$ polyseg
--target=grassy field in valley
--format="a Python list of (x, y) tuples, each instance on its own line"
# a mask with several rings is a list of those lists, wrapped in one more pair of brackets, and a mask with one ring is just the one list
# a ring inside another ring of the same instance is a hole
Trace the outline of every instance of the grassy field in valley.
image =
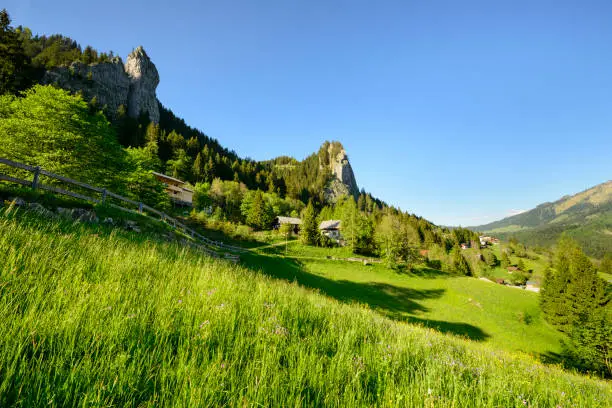
[(422, 266), (409, 273), (401, 273), (389, 269), (382, 264), (367, 264), (329, 260), (324, 257), (343, 249), (307, 248), (296, 242), (289, 245), (289, 258), (295, 255), (295, 259), (250, 255), (243, 258), (254, 270), (260, 268), (262, 273), (298, 283), (344, 302), (362, 304), (391, 319), (420, 324), (451, 334), (493, 344), (501, 348), (545, 356), (550, 356), (560, 352), (560, 334), (544, 321), (540, 313), (537, 294), (520, 289), (503, 286), (475, 278), (459, 277)]
[[(264, 274), (246, 258), (244, 267), (206, 257), (194, 249), (148, 240), (146, 234), (139, 235), (109, 228), (46, 220), (14, 211), (9, 214), (0, 209), (0, 244), (3, 254), (0, 271), (0, 406), (366, 406), (607, 407), (612, 396), (609, 382), (570, 373), (555, 366), (541, 365), (527, 355), (500, 351), (498, 347), (465, 340), (397, 321), (361, 305), (349, 304), (321, 286), (317, 294), (307, 282), (301, 285)], [(303, 273), (343, 285), (343, 280), (328, 267), (329, 276), (315, 276), (306, 264)], [(448, 292), (457, 291), (451, 278), (431, 278), (448, 284)], [(358, 290), (361, 271), (357, 270), (354, 285), (342, 288)]]

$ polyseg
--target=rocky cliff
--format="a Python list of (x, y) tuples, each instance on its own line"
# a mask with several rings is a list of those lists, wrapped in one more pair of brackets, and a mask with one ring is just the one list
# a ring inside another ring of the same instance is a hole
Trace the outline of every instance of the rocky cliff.
[(159, 83), (159, 75), (156, 68), (142, 47), (137, 47), (128, 57), (125, 65), (125, 69), (130, 81), (130, 86), (128, 96), (128, 114), (133, 117), (137, 117), (142, 112), (147, 112), (151, 120), (157, 124), (159, 121), (159, 106), (157, 100), (155, 91)]
[(355, 177), (346, 152), (343, 146), (339, 142), (325, 143), (322, 150), (326, 150), (326, 156), (324, 151), (320, 152), (319, 159), (321, 167), (329, 166), (332, 176), (325, 189), (325, 197), (328, 202), (336, 202), (339, 197), (343, 195), (352, 195), (357, 198), (359, 191)]
[(159, 83), (159, 75), (156, 68), (141, 46), (130, 53), (125, 64), (117, 56), (109, 62), (88, 65), (80, 62), (74, 62), (70, 66), (51, 69), (45, 73), (42, 82), (46, 84), (54, 84), (75, 93), (80, 92), (87, 101), (95, 97), (100, 106), (106, 106), (109, 114), (114, 117), (122, 104), (130, 117), (138, 117), (141, 112), (147, 113), (152, 121), (158, 124), (160, 115), (155, 89)]

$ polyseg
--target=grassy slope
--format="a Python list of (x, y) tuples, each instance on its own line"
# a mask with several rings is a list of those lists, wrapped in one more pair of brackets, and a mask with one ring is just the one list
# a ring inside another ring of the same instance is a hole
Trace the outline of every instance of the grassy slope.
[(241, 406), (298, 406), (302, 405), (359, 406), (525, 406), (590, 406), (606, 406), (612, 395), (609, 383), (567, 373), (553, 366), (541, 366), (527, 356), (506, 354), (484, 345), (444, 336), (433, 331), (395, 322), (360, 306), (348, 305), (245, 268), (209, 259), (192, 250), (146, 240), (146, 236), (137, 236), (98, 227), (54, 223), (5, 214), (0, 217), (0, 246), (4, 255), (0, 265), (0, 323), (0, 406), (82, 405)]
[[(549, 356), (560, 351), (560, 335), (544, 321), (540, 314), (537, 294), (519, 289), (510, 288), (473, 278), (458, 277), (423, 267), (410, 274), (395, 272), (379, 264), (368, 265), (352, 262), (343, 262), (320, 259), (323, 255), (334, 254), (342, 249), (305, 248), (295, 242), (289, 244), (289, 255), (298, 254), (295, 261), (285, 259), (252, 255), (245, 258), (246, 262), (254, 268), (261, 267), (263, 273), (299, 283), (342, 301), (365, 304), (387, 317), (397, 320), (421, 324), (444, 332), (467, 337), (473, 340), (488, 342), (502, 348)], [(319, 259), (313, 259), (319, 251)]]

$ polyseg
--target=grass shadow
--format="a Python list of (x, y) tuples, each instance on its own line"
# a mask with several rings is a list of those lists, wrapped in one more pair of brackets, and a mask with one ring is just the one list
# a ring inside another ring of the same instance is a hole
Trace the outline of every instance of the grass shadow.
[(252, 270), (275, 278), (297, 283), (307, 288), (314, 289), (322, 294), (346, 303), (358, 303), (365, 304), (377, 312), (394, 320), (426, 326), (444, 333), (448, 333), (478, 341), (482, 341), (490, 337), (481, 328), (465, 323), (458, 323), (425, 319), (410, 315), (428, 311), (429, 309), (418, 301), (439, 298), (444, 295), (445, 289), (434, 289), (420, 290), (376, 282), (361, 283), (344, 280), (336, 281), (308, 272), (298, 260), (288, 258), (272, 257), (251, 253), (241, 256), (242, 264)]
[(398, 273), (404, 274), (409, 276), (427, 279), (440, 279), (449, 278), (455, 276), (447, 272), (432, 268), (428, 267), (417, 267), (412, 269), (399, 272)]

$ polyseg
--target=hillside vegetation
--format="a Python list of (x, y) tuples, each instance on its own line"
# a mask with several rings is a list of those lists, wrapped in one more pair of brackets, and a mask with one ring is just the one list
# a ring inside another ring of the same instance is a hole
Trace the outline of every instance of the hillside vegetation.
[(608, 181), (572, 196), (567, 196), (551, 203), (544, 203), (529, 211), (488, 224), (472, 227), (471, 229), (490, 233), (503, 238), (513, 237), (530, 246), (553, 246), (564, 232), (580, 243), (586, 253), (591, 256), (602, 259), (606, 252), (612, 252), (612, 181)]
[(102, 406), (118, 405), (281, 406), (533, 406), (608, 406), (612, 391), (607, 383), (541, 365), (525, 355), (513, 355), (459, 339), (448, 338), (431, 330), (393, 322), (360, 305), (345, 305), (292, 284), (261, 275), (258, 271), (215, 261), (194, 250), (106, 229), (43, 220), (4, 210), (0, 219), (0, 245), (6, 255), (0, 266), (0, 313), (7, 318), (0, 320), (0, 406), (27, 406), (84, 404)]

